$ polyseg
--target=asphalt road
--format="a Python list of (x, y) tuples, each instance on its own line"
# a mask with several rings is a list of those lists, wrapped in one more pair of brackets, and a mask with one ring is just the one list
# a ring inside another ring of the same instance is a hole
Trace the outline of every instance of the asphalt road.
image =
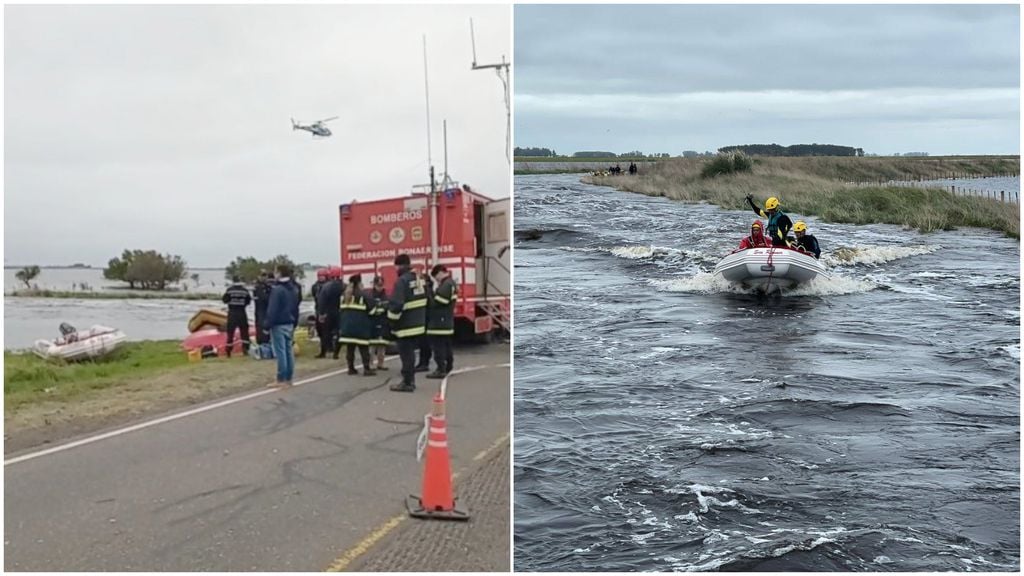
[[(415, 459), (415, 445), (438, 382), (418, 378), (419, 389), (413, 394), (388, 392), (386, 377), (337, 376), (265, 395), (44, 456), (5, 465), (5, 571), (319, 571), (364, 542), (369, 534), (404, 511), (404, 497), (420, 492), (421, 466)], [(448, 434), (454, 472), (473, 470), (474, 460), (509, 432), (510, 369), (498, 367), (452, 376), (447, 387)], [(456, 367), (508, 364), (510, 354), (507, 344), (457, 350)], [(397, 365), (391, 361), (392, 370), (384, 374), (397, 377)]]

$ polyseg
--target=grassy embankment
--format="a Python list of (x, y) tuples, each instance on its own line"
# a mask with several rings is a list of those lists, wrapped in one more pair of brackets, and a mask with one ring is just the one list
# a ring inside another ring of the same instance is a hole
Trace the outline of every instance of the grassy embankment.
[[(4, 419), (9, 451), (16, 450), (125, 422), (145, 416), (248, 390), (259, 389), (274, 379), (276, 364), (273, 360), (259, 361), (236, 356), (231, 360), (220, 358), (191, 363), (177, 341), (144, 341), (125, 343), (108, 357), (95, 362), (67, 363), (44, 360), (30, 353), (4, 351)], [(314, 359), (319, 344), (299, 336), (300, 353), (296, 363), (296, 378), (342, 367), (338, 360)]]
[[(514, 174), (519, 175), (542, 174), (561, 174), (590, 172), (599, 168), (605, 168), (617, 163), (621, 166), (625, 162), (624, 170), (630, 162), (643, 163), (655, 162), (657, 159), (647, 158), (599, 158), (577, 157), (559, 157), (514, 157)], [(542, 169), (536, 166), (543, 165)]]
[(67, 299), (165, 299), (188, 300), (220, 300), (223, 293), (217, 293), (173, 291), (168, 292), (116, 291), (65, 291), (42, 289), (38, 290), (32, 289), (17, 289), (5, 294), (6, 297), (62, 298)]
[[(748, 210), (744, 197), (751, 193), (760, 202), (773, 195), (779, 197), (786, 212), (792, 216), (814, 215), (828, 222), (861, 224), (882, 223), (902, 225), (923, 231), (948, 230), (961, 226), (987, 228), (1003, 232), (1010, 237), (1019, 238), (1019, 208), (1018, 204), (979, 197), (954, 195), (947, 190), (936, 188), (910, 188), (884, 185), (889, 181), (928, 180), (955, 176), (962, 178), (1020, 173), (1020, 156), (906, 158), (874, 157), (754, 157), (752, 171), (704, 178), (700, 174), (706, 159), (667, 159), (648, 167), (637, 176), (586, 176), (582, 179), (589, 183), (614, 187), (626, 191), (693, 202), (708, 202), (727, 209)], [(879, 183), (875, 185), (854, 184), (865, 182)]]

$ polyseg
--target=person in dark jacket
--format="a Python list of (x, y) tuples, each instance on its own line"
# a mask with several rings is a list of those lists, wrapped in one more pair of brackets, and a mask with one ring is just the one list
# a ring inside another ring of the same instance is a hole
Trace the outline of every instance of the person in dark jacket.
[(453, 368), (453, 362), (452, 341), (454, 333), (454, 310), (457, 299), (457, 286), (444, 265), (435, 265), (431, 273), (437, 287), (433, 291), (427, 314), (427, 334), (431, 341), (435, 361), (438, 369), (425, 377), (435, 379), (444, 378)]
[(256, 283), (252, 293), (254, 305), (254, 322), (256, 326), (257, 334), (256, 338), (257, 344), (269, 343), (269, 332), (263, 328), (263, 320), (266, 315), (268, 300), (271, 288), (270, 275), (267, 271), (262, 271), (259, 278)]
[(354, 364), (355, 350), (358, 347), (364, 369), (364, 376), (372, 376), (376, 374), (370, 363), (369, 343), (373, 333), (373, 323), (370, 316), (370, 311), (375, 305), (371, 295), (364, 291), (362, 287), (360, 274), (355, 274), (350, 277), (341, 305), (341, 324), (339, 342), (347, 346), (346, 357), (348, 368), (348, 374), (353, 375), (359, 374)]
[(792, 226), (792, 222), (788, 216), (783, 213), (780, 207), (780, 201), (775, 197), (768, 198), (765, 202), (765, 207), (763, 211), (754, 204), (752, 195), (748, 194), (746, 200), (755, 213), (761, 217), (768, 219), (766, 230), (768, 236), (773, 246), (782, 247), (788, 247), (787, 237)]
[(272, 345), (277, 364), (277, 381), (270, 386), (283, 387), (291, 386), (294, 373), (294, 331), (298, 323), (299, 315), (299, 303), (301, 296), (301, 289), (291, 276), (295, 273), (290, 265), (280, 263), (275, 270), (276, 280), (271, 290), (264, 326), (270, 331)]
[(819, 244), (815, 236), (806, 233), (807, 229), (806, 223), (798, 220), (793, 227), (796, 238), (796, 248), (802, 251), (813, 254), (816, 259), (819, 259), (821, 251)]
[(411, 262), (408, 254), (403, 253), (398, 255), (394, 261), (398, 275), (391, 294), (387, 316), (392, 325), (392, 336), (396, 338), (402, 365), (402, 382), (391, 386), (391, 391), (411, 392), (415, 391), (415, 356), (419, 337), (425, 334), (427, 297), (425, 284), (422, 278), (411, 270)]
[(342, 296), (345, 288), (341, 280), (340, 269), (333, 268), (328, 271), (328, 275), (326, 280), (317, 291), (316, 301), (317, 319), (317, 324), (320, 334), (320, 351), (316, 358), (325, 358), (327, 353), (331, 353), (334, 359), (338, 359), (340, 348), (338, 337)]
[[(430, 338), (425, 334), (418, 340), (419, 358), (415, 370), (417, 372), (428, 372), (432, 353), (432, 348)], [(418, 275), (424, 282), (426, 289), (428, 307), (433, 298), (433, 279), (425, 273), (418, 273)]]
[(242, 284), (239, 276), (234, 276), (231, 284), (222, 297), (222, 302), (228, 305), (226, 347), (226, 354), (229, 359), (232, 353), (235, 331), (240, 330), (243, 349), (243, 353), (247, 355), (250, 347), (250, 331), (246, 307), (251, 303), (252, 298), (247, 288)]
[(373, 354), (376, 358), (376, 370), (388, 370), (384, 363), (386, 350), (390, 340), (389, 324), (386, 315), (387, 311), (388, 297), (384, 285), (384, 279), (379, 275), (374, 277), (371, 296), (376, 304), (370, 312), (371, 320), (373, 324), (373, 333), (370, 343), (373, 348)]
[[(321, 344), (321, 350), (323, 351), (324, 343), (330, 339), (325, 333), (324, 318), (324, 314), (320, 307), (318, 296), (321, 289), (328, 282), (329, 270), (323, 268), (317, 270), (317, 279), (310, 288), (314, 304), (315, 328), (317, 336)], [(323, 358), (325, 354), (321, 353), (317, 358)]]

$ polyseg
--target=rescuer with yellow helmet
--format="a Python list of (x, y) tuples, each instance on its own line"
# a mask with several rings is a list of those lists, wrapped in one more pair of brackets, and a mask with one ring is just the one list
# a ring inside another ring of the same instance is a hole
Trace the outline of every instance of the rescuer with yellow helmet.
[(766, 229), (767, 235), (771, 240), (773, 246), (789, 247), (786, 238), (792, 226), (792, 223), (788, 216), (783, 213), (780, 207), (780, 202), (777, 197), (769, 197), (765, 202), (763, 211), (754, 204), (752, 195), (748, 194), (746, 197), (747, 202), (757, 215), (768, 220)]
[(793, 227), (796, 238), (796, 249), (813, 254), (816, 259), (820, 257), (821, 250), (818, 242), (814, 235), (807, 234), (807, 227), (805, 222), (798, 220)]

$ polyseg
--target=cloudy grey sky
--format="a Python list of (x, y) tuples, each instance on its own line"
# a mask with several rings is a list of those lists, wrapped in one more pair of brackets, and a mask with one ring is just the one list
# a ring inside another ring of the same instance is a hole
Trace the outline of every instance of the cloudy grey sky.
[[(478, 59), (482, 64), (510, 57), (511, 13), (509, 6), (149, 6), (5, 6), (5, 96), (4, 259), (7, 264), (104, 263), (127, 247), (180, 254), (193, 266), (223, 266), (240, 254), (266, 258), (282, 252), (300, 261), (335, 262), (339, 259), (337, 208), (339, 203), (409, 194), (412, 185), (428, 182), (422, 35), (427, 34), (434, 165), (442, 168), (442, 119), (448, 120), (448, 161), (452, 176), (495, 198), (508, 196), (509, 171), (505, 156), (506, 119), (502, 84), (492, 71), (471, 71), (470, 17), (474, 19)], [(308, 121), (332, 116), (333, 137), (321, 140), (291, 129), (289, 117)]]
[(704, 6), (700, 5), (572, 6), (519, 5), (515, 9), (515, 145), (545, 147), (567, 154), (580, 150), (667, 152), (677, 156), (684, 150), (713, 151), (722, 146), (751, 143), (827, 143), (865, 148), (868, 153), (887, 154), (920, 151), (937, 154), (1020, 154), (1020, 19), (1017, 5), (884, 5)]

